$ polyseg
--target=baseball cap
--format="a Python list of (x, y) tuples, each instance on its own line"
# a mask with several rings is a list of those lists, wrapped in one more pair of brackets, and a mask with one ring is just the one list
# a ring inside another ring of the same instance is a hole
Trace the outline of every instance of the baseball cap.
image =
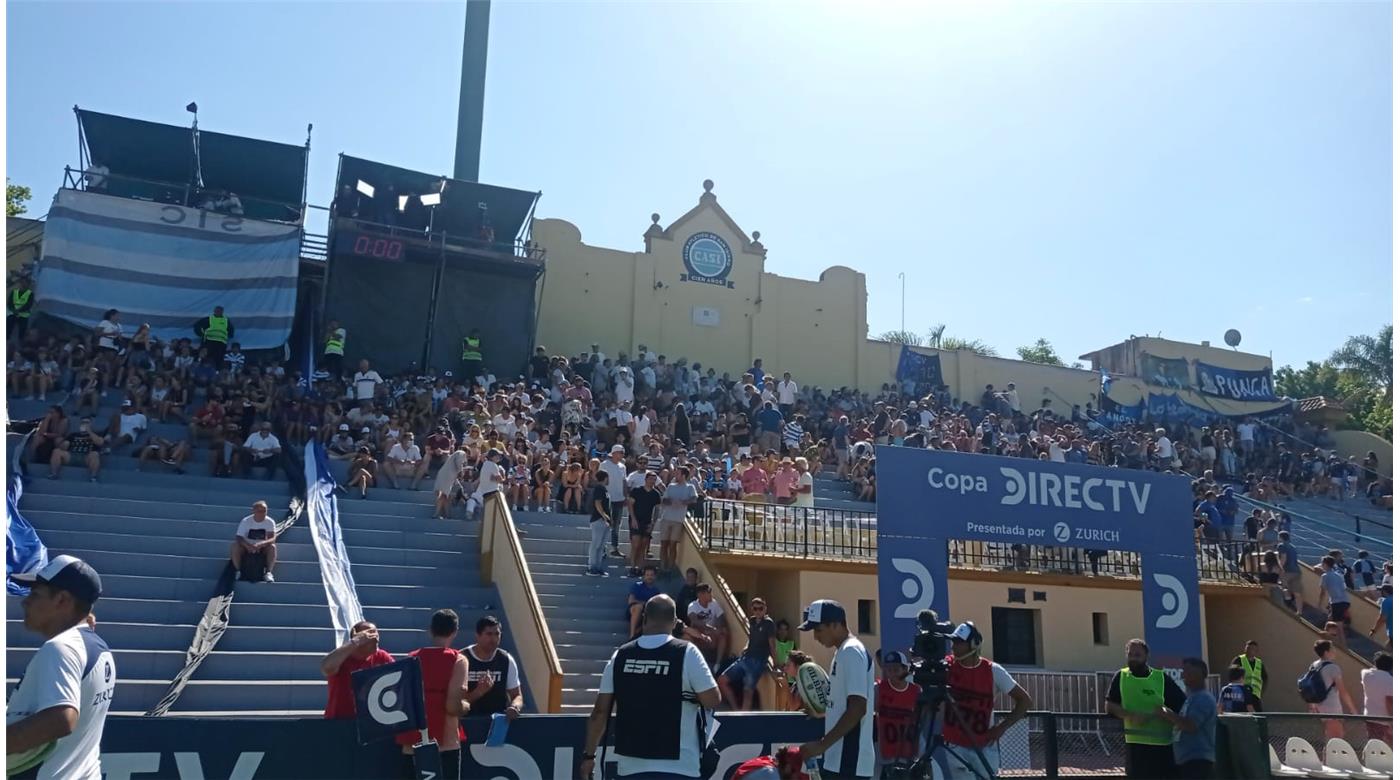
[(128, 399), (123, 400), (121, 405), (124, 409), (132, 406), (132, 400)]
[(882, 658), (882, 662), (886, 664), (898, 664), (905, 667), (910, 666), (910, 660), (907, 654), (901, 651), (888, 651), (883, 654)]
[(982, 636), (976, 626), (970, 622), (963, 622), (957, 626), (955, 630), (949, 635), (949, 638), (958, 641), (964, 641), (976, 645), (980, 645), (982, 641)]
[(349, 425), (345, 423), (341, 423), (338, 427), (338, 431), (349, 431), (350, 429)]
[(35, 572), (11, 574), (11, 578), (19, 582), (32, 583), (42, 583), (59, 590), (67, 591), (77, 598), (90, 604), (96, 602), (102, 592), (102, 584), (99, 576), (93, 568), (81, 559), (68, 555), (59, 555), (50, 560), (47, 566)]
[(614, 444), (610, 450), (610, 454), (621, 453), (625, 453), (625, 448), (619, 444)]
[(804, 620), (798, 627), (800, 631), (809, 631), (822, 624), (836, 622), (844, 623), (846, 619), (846, 614), (843, 606), (835, 600), (821, 599), (811, 603), (804, 612)]

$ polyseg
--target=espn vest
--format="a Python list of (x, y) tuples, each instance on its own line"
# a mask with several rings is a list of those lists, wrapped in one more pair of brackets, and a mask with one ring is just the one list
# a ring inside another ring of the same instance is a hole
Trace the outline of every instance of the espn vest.
[(211, 315), (208, 318), (208, 325), (203, 334), (203, 340), (211, 342), (226, 343), (228, 339), (228, 318)]
[(1252, 691), (1256, 697), (1262, 697), (1263, 680), (1262, 676), (1263, 666), (1263, 659), (1255, 659), (1252, 665), (1244, 654), (1236, 657), (1234, 663), (1245, 670), (1245, 683)]
[(324, 347), (323, 354), (344, 356), (344, 340), (340, 337), (336, 335), (332, 335), (327, 338)]
[(615, 753), (641, 759), (675, 760), (680, 757), (680, 724), (684, 679), (684, 666), (687, 643), (672, 638), (658, 648), (646, 650), (635, 640), (619, 648), (614, 658), (612, 670), (616, 715), (613, 732), (615, 736)]
[(481, 338), (463, 337), (462, 360), (480, 361), (482, 357), (480, 349), (481, 343)]
[[(433, 740), (441, 743), (447, 719), (445, 704), (453, 667), (459, 654), (454, 648), (423, 647), (408, 654), (419, 659), (421, 669), (428, 734)], [(398, 745), (414, 746), (418, 741), (421, 735), (414, 730), (396, 735)], [(465, 733), (458, 722), (457, 727), (459, 740), (465, 740)]]
[(918, 715), (918, 701), (921, 688), (910, 683), (903, 691), (896, 690), (888, 680), (881, 680), (876, 689), (876, 707), (875, 711), (880, 757), (886, 760), (917, 758), (919, 750)]
[[(1130, 713), (1155, 714), (1165, 703), (1165, 675), (1161, 669), (1151, 669), (1148, 677), (1135, 677), (1128, 668), (1120, 669), (1119, 680), (1122, 707)], [(1124, 726), (1125, 741), (1132, 744), (1157, 745), (1172, 745), (1172, 726), (1169, 722), (1153, 717), (1146, 726)]]
[(16, 289), (11, 291), (10, 304), (9, 309), (10, 313), (18, 317), (26, 319), (30, 317), (30, 312), (32, 301), (32, 290), (22, 290)]
[(991, 662), (981, 657), (977, 666), (967, 668), (950, 655), (947, 659), (949, 667), (948, 687), (959, 711), (971, 732), (965, 731), (954, 717), (945, 718), (943, 734), (945, 740), (951, 744), (967, 747), (980, 747), (987, 744), (986, 732), (990, 728), (994, 702), (994, 686)]
[(491, 690), (473, 703), (471, 715), (488, 715), (505, 712), (509, 705), (509, 698), (506, 687), (509, 665), (509, 657), (505, 651), (498, 649), (490, 660), (478, 660), (469, 649), (465, 653), (468, 663), (468, 692), (475, 690), (483, 676), (489, 675), (494, 679)]

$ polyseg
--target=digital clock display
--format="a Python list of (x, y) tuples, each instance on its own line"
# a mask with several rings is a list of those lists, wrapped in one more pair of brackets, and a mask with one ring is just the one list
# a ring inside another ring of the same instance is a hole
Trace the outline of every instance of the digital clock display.
[(404, 253), (404, 246), (403, 241), (395, 239), (361, 234), (355, 237), (352, 250), (354, 254), (364, 256), (393, 261), (402, 260)]

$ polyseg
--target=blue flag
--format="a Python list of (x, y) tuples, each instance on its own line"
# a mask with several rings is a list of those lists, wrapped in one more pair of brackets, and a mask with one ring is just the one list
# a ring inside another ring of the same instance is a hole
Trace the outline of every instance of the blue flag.
[(351, 682), (355, 700), (357, 729), (360, 743), (365, 744), (392, 738), (396, 735), (408, 731), (419, 731), (426, 728), (426, 717), (420, 664), (415, 656), (400, 661), (357, 671), (351, 674)]
[[(9, 473), (7, 501), (7, 570), (6, 589), (11, 594), (23, 596), (28, 594), (29, 588), (11, 579), (11, 575), (36, 571), (46, 566), (49, 559), (47, 550), (33, 527), (20, 513), (18, 505), (22, 491), (22, 482), (18, 470)], [(18, 452), (24, 452), (21, 446)]]

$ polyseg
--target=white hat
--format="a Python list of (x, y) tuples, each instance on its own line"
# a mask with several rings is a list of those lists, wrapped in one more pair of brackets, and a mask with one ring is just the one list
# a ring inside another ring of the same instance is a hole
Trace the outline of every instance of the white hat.
[(625, 453), (625, 449), (621, 444), (616, 444), (611, 447), (610, 454)]

